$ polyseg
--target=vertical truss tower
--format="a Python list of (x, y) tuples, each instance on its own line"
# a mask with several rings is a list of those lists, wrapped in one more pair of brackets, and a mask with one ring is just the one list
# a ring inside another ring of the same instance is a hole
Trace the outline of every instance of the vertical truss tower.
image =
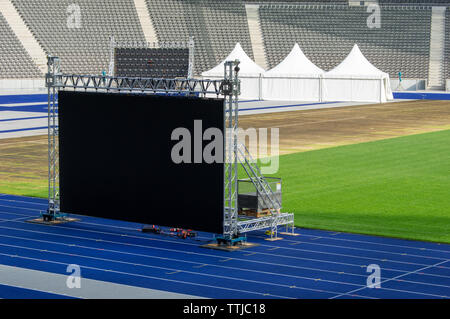
[(237, 201), (238, 195), (238, 170), (237, 172), (238, 160), (237, 156), (238, 148), (237, 142), (238, 119), (238, 99), (240, 86), (238, 77), (239, 67), (239, 60), (234, 61), (228, 61), (225, 63), (224, 72), (223, 90), (226, 94), (224, 103), (225, 135), (225, 159), (224, 172), (225, 176), (224, 199), (225, 206), (224, 213), (224, 231), (223, 235), (228, 239), (236, 238), (239, 234), (238, 229), (238, 205)]
[(59, 172), (58, 121), (58, 117), (57, 112), (58, 108), (57, 103), (57, 90), (60, 84), (61, 76), (60, 65), (60, 61), (58, 57), (48, 56), (48, 72), (46, 75), (46, 86), (48, 89), (48, 210), (43, 215), (44, 220), (51, 220), (60, 217), (59, 186)]

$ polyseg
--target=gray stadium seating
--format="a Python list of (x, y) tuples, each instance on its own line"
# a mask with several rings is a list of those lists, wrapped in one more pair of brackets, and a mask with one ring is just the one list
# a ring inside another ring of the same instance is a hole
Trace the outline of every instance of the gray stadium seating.
[(450, 8), (447, 8), (446, 13), (446, 17), (445, 38), (445, 51), (444, 55), (445, 65), (445, 77), (446, 79), (450, 79)]
[[(61, 67), (64, 72), (72, 73), (99, 74), (104, 70), (108, 71), (109, 51), (109, 37), (113, 34), (118, 41), (126, 40), (131, 41), (146, 41), (136, 11), (133, 0), (79, 0), (75, 1), (71, 0), (12, 0), (12, 2), (46, 53), (59, 56), (62, 62)], [(70, 4), (79, 4), (81, 11), (81, 28), (69, 28), (67, 23), (69, 15), (66, 11)]]
[[(195, 37), (195, 66), (194, 71), (196, 75), (215, 66), (233, 49), (237, 41), (252, 59), (253, 55), (245, 8), (246, 3), (260, 3), (260, 20), (267, 60), (269, 68), (277, 64), (288, 54), (294, 43), (298, 42), (305, 54), (322, 69), (329, 70), (342, 61), (356, 42), (362, 51), (375, 66), (395, 77), (400, 70), (405, 78), (428, 78), (431, 21), (431, 4), (449, 4), (447, 0), (380, 0), (383, 11), (380, 29), (369, 29), (366, 22), (369, 15), (364, 6), (347, 6), (348, 0), (287, 0), (281, 1), (259, 0), (146, 0), (159, 42), (174, 42), (187, 41), (191, 35)], [(46, 53), (61, 56), (63, 72), (70, 72), (98, 74), (108, 69), (109, 53), (109, 37), (113, 34), (118, 41), (146, 41), (143, 33), (133, 0), (11, 0), (29, 28)], [(0, 25), (3, 31), (0, 37), (6, 45), (0, 47), (0, 78), (13, 77), (35, 77), (42, 75), (3, 19)], [(70, 4), (78, 4), (81, 9), (81, 29), (67, 27), (67, 9)], [(445, 61), (446, 77), (450, 78), (450, 17), (447, 9), (447, 21)], [(413, 4), (428, 2), (430, 6), (418, 6)]]
[(428, 74), (431, 20), (431, 7), (410, 7), (382, 6), (381, 28), (368, 28), (367, 19), (370, 14), (365, 7), (354, 7), (346, 5), (309, 5), (269, 4), (260, 6), (260, 15), (263, 35), (269, 66), (272, 67), (279, 63), (289, 52), (296, 41), (313, 63), (325, 70), (330, 70), (342, 61), (356, 42), (365, 56), (378, 68), (390, 74), (391, 77), (397, 77), (400, 70), (405, 78), (427, 78)]
[(150, 15), (152, 19), (159, 41), (187, 41), (190, 36), (194, 36), (195, 46), (195, 62), (194, 73), (198, 75), (216, 65), (228, 55), (234, 47), (237, 42), (239, 42), (248, 55), (253, 59), (253, 55), (248, 28), (244, 3), (240, 0), (215, 1), (199, 0), (147, 0)]
[(43, 76), (16, 36), (1, 13), (0, 14), (0, 78), (8, 79), (19, 78), (37, 78)]
[(246, 3), (265, 3), (269, 2), (274, 4), (278, 2), (279, 3), (297, 3), (306, 4), (304, 3), (311, 4), (348, 4), (348, 0), (283, 0), (279, 1), (273, 0), (242, 0)]
[(449, 5), (449, 1), (447, 0), (378, 0), (379, 4), (400, 5)]

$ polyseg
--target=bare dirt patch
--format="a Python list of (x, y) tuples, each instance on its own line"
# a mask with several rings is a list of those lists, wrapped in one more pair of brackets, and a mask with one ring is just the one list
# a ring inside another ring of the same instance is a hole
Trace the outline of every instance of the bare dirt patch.
[(15, 183), (31, 184), (36, 183), (42, 184), (42, 180), (47, 180), (48, 173), (47, 136), (31, 136), (33, 137), (28, 137), (5, 139), (0, 139), (0, 186), (5, 186), (10, 183), (14, 182)]
[(345, 107), (285, 112), (240, 116), (239, 127), (246, 129), (251, 127), (256, 128), (279, 128), (280, 142), (280, 154), (294, 153), (342, 145), (352, 144), (427, 132), (450, 129), (450, 101), (432, 101), (413, 101)]
[[(239, 127), (245, 129), (250, 127), (257, 128), (265, 128), (278, 127), (280, 134), (280, 154), (284, 154), (377, 140), (413, 134), (450, 129), (450, 101), (410, 101), (392, 103), (297, 111), (240, 116)], [(45, 189), (46, 185), (48, 165), (47, 136), (40, 136), (6, 139), (0, 139), (0, 188), (4, 189), (11, 185), (19, 185), (23, 184), (25, 188), (32, 186)]]

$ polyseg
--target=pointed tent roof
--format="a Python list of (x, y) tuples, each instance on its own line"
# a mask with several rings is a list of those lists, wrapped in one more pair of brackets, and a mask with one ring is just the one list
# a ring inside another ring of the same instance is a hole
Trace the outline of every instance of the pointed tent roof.
[(333, 69), (327, 72), (325, 76), (339, 76), (362, 77), (372, 77), (377, 78), (384, 77), (388, 77), (388, 74), (378, 69), (369, 62), (362, 53), (359, 48), (357, 44), (355, 44), (351, 51), (345, 59), (337, 66)]
[(231, 53), (218, 65), (211, 69), (202, 73), (202, 76), (218, 76), (223, 77), (224, 73), (224, 66), (225, 62), (238, 59), (240, 62), (239, 67), (240, 69), (239, 74), (242, 76), (260, 76), (258, 75), (265, 72), (265, 70), (256, 64), (244, 51), (238, 42), (235, 47)]
[(308, 75), (311, 76), (311, 75), (316, 76), (324, 73), (324, 71), (311, 62), (305, 55), (302, 51), (296, 42), (291, 51), (285, 58), (285, 59), (276, 66), (269, 71), (265, 72), (264, 76), (268, 77), (275, 76), (291, 77)]

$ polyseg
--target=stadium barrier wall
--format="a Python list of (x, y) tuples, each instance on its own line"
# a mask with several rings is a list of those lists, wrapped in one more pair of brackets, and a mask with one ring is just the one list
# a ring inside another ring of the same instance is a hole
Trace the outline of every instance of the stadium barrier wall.
[[(404, 91), (412, 91), (425, 90), (426, 88), (426, 80), (424, 79), (402, 79), (402, 86)], [(392, 91), (399, 91), (397, 90), (399, 83), (399, 79), (397, 78), (392, 78), (390, 79), (391, 83), (391, 87)]]
[(0, 89), (45, 89), (45, 80), (43, 79), (0, 79)]

